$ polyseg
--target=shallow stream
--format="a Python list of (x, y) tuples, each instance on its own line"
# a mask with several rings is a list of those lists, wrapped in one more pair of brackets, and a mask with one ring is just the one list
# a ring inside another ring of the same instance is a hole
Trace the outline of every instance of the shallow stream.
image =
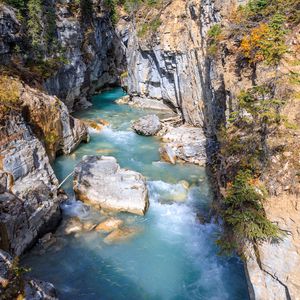
[[(175, 300), (195, 299), (212, 300), (245, 300), (249, 299), (242, 261), (235, 257), (220, 257), (215, 242), (219, 227), (214, 224), (201, 224), (198, 216), (207, 214), (212, 199), (204, 168), (191, 165), (171, 165), (159, 161), (159, 139), (152, 137), (143, 137), (136, 134), (130, 129), (131, 121), (149, 113), (149, 111), (116, 104), (113, 102), (124, 94), (121, 89), (114, 89), (94, 96), (92, 108), (76, 114), (80, 119), (104, 119), (111, 123), (109, 127), (100, 132), (92, 131), (90, 144), (83, 144), (71, 155), (57, 158), (54, 167), (57, 176), (61, 181), (69, 174), (84, 155), (110, 155), (116, 157), (121, 167), (136, 170), (146, 176), (150, 195), (150, 207), (145, 217), (122, 213), (117, 216), (125, 221), (124, 226), (138, 228), (139, 232), (134, 238), (125, 242), (110, 245), (103, 243), (104, 236), (94, 231), (65, 235), (63, 225), (69, 218), (78, 217), (83, 223), (104, 221), (108, 216), (87, 208), (81, 202), (71, 201), (63, 205), (64, 221), (55, 234), (55, 239), (46, 250), (38, 245), (23, 258), (23, 264), (31, 268), (31, 275), (53, 283), (57, 288), (60, 299), (82, 299)], [(63, 186), (72, 199), (72, 179)], [(180, 181), (189, 182), (189, 189), (184, 188)]]

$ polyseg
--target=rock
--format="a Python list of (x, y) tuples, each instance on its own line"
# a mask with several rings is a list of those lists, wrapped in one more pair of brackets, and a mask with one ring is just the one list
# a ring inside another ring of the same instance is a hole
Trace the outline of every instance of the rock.
[(108, 235), (104, 238), (104, 242), (107, 244), (121, 243), (129, 240), (136, 236), (139, 232), (140, 234), (140, 229), (136, 228), (124, 228), (120, 229), (117, 229), (113, 231)]
[(1, 3), (0, 10), (0, 35), (1, 37), (0, 42), (0, 46), (1, 62), (3, 61), (2, 60), (7, 63), (7, 57), (11, 54), (14, 47), (17, 42), (19, 42), (20, 38), (21, 25), (17, 18), (15, 10), (2, 4)]
[(0, 292), (1, 290), (1, 286), (5, 288), (8, 285), (9, 281), (8, 282), (10, 271), (13, 265), (13, 260), (10, 254), (0, 249)]
[(123, 221), (119, 219), (114, 218), (110, 218), (108, 219), (96, 226), (95, 230), (98, 231), (110, 232), (117, 229), (122, 225), (123, 225), (124, 221)]
[(115, 103), (119, 104), (120, 105), (128, 104), (130, 100), (130, 98), (127, 94), (126, 96), (124, 96), (115, 101)]
[[(117, 29), (126, 41), (127, 49), (126, 53), (128, 65), (128, 76), (127, 81), (128, 93), (132, 98), (132, 103), (144, 108), (157, 108), (161, 110), (164, 106), (180, 113), (183, 117), (185, 122), (193, 125), (198, 126), (203, 124), (203, 115), (202, 108), (205, 91), (203, 85), (208, 84), (202, 81), (206, 74), (202, 74), (205, 63), (205, 55), (203, 50), (203, 36), (207, 36), (207, 31), (210, 25), (206, 23), (219, 18), (219, 13), (212, 8), (214, 6), (208, 3), (202, 4), (198, 1), (191, 3), (187, 6), (187, 1), (179, 0), (169, 2), (161, 11), (155, 13), (160, 15), (161, 26), (158, 27), (154, 35), (150, 34), (140, 37), (138, 31), (134, 25), (125, 18), (121, 18), (117, 25)], [(136, 26), (143, 26), (139, 22), (143, 22), (144, 18), (141, 15)], [(212, 12), (212, 16), (206, 16), (208, 6)], [(199, 23), (203, 15), (205, 23)], [(201, 30), (199, 30), (199, 24), (201, 24)], [(145, 16), (151, 15), (151, 11), (150, 13)]]
[(164, 145), (160, 147), (159, 150), (161, 157), (161, 159), (172, 164), (176, 164), (176, 155), (172, 148), (168, 145)]
[(181, 184), (185, 189), (189, 189), (189, 185), (190, 186), (189, 182), (186, 181), (186, 180), (182, 180), (177, 183)]
[(184, 125), (179, 127), (168, 127), (165, 134), (162, 136), (162, 140), (165, 144), (161, 146), (160, 152), (163, 159), (170, 162), (175, 163), (177, 159), (177, 161), (182, 161), (197, 164), (203, 166), (206, 164), (207, 159), (206, 150), (207, 140), (201, 128), (198, 128)]
[(97, 225), (97, 224), (90, 222), (86, 222), (81, 226), (83, 226), (83, 230), (87, 231), (91, 231), (94, 230)]
[(146, 136), (151, 136), (155, 135), (160, 131), (162, 127), (161, 123), (159, 119), (156, 115), (148, 115), (146, 116), (141, 118), (133, 123), (132, 127), (138, 134)]
[(26, 300), (41, 300), (45, 299), (50, 300), (57, 300), (57, 294), (55, 288), (51, 283), (35, 279), (28, 278), (22, 275), (21, 275), (13, 282), (11, 282), (12, 274), (14, 272), (13, 268), (14, 266), (13, 262), (13, 258), (6, 252), (0, 249), (0, 293), (4, 298), (2, 299), (14, 299), (17, 297), (16, 292), (16, 286), (18, 287), (20, 285), (24, 287), (24, 295)]
[(171, 107), (167, 105), (162, 101), (155, 99), (140, 97), (132, 97), (128, 103), (128, 105), (138, 108), (147, 109), (156, 110), (160, 112), (162, 111), (170, 113), (173, 113), (173, 111)]
[(5, 213), (1, 213), (0, 217), (1, 229), (1, 234), (0, 247), (16, 255), (20, 255), (28, 248), (32, 245), (36, 238), (56, 227), (60, 219), (59, 199), (53, 198), (52, 193), (44, 183), (36, 181), (34, 189), (29, 192), (29, 190), (22, 195), (21, 199), (8, 192), (0, 194), (0, 208), (3, 212), (5, 208)]
[(128, 212), (141, 215), (145, 214), (149, 206), (148, 193), (145, 178), (139, 173), (121, 168), (114, 157), (96, 156), (85, 156), (80, 163), (76, 166), (74, 174), (74, 189), (76, 198), (105, 210), (119, 211)]
[(64, 230), (65, 234), (68, 234), (66, 235), (77, 233), (82, 231), (83, 229), (83, 225), (78, 218), (70, 218), (72, 219), (68, 220), (67, 224)]
[(52, 162), (55, 158), (57, 153), (69, 154), (82, 142), (87, 142), (89, 138), (87, 128), (83, 122), (71, 116), (65, 104), (56, 97), (54, 96), (50, 96), (36, 89), (34, 89), (25, 84), (20, 84), (20, 104), (24, 110), (27, 122), (32, 126), (34, 133), (41, 141), (45, 141), (45, 146), (47, 154)]
[(29, 279), (25, 281), (24, 291), (26, 300), (45, 300), (43, 299), (52, 300), (58, 300), (57, 294), (54, 285), (48, 282), (43, 281), (35, 279)]
[(93, 120), (83, 120), (83, 123), (88, 127), (99, 132), (100, 131), (104, 128), (104, 125)]
[(104, 155), (109, 154), (110, 154), (116, 150), (112, 149), (97, 149), (96, 152), (97, 153)]
[(278, 225), (286, 233), (280, 240), (271, 242), (266, 242), (258, 245), (255, 251), (251, 245), (248, 245), (248, 250), (246, 254), (248, 258), (245, 267), (248, 280), (250, 295), (251, 299), (269, 299), (273, 300), (282, 299), (299, 299), (300, 291), (299, 285), (300, 279), (300, 272), (299, 268), (300, 260), (300, 232), (299, 230), (300, 218), (298, 206), (299, 198), (295, 195), (288, 194), (270, 198), (264, 203), (267, 216), (270, 220)]

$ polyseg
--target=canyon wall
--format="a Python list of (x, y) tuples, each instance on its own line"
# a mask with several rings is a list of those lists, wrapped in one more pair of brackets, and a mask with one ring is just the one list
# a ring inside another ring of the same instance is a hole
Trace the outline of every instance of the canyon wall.
[(21, 19), (17, 14), (17, 10), (9, 6), (0, 4), (0, 20), (1, 24), (0, 33), (1, 38), (0, 45), (0, 62), (9, 67), (13, 73), (22, 74), (26, 80), (32, 77), (31, 84), (38, 80), (48, 94), (58, 96), (67, 106), (70, 111), (84, 108), (90, 105), (89, 99), (94, 92), (108, 87), (118, 85), (120, 75), (126, 67), (124, 52), (124, 46), (117, 36), (111, 21), (109, 11), (102, 1), (85, 1), (87, 6), (76, 2), (62, 0), (58, 1), (49, 0), (43, 3), (36, 21), (41, 25), (40, 36), (36, 37), (38, 45), (37, 55), (29, 46), (30, 37), (25, 22), (26, 18)]

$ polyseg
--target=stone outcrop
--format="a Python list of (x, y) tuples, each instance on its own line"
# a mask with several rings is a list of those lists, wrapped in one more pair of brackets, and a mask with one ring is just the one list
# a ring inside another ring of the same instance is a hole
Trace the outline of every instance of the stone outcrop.
[(146, 136), (151, 136), (155, 135), (161, 130), (162, 126), (162, 125), (158, 116), (154, 115), (148, 115), (144, 117), (142, 117), (133, 123), (132, 127), (136, 133)]
[(2, 193), (0, 195), (0, 200), (1, 214), (0, 218), (1, 238), (1, 248), (15, 255), (19, 255), (33, 243), (39, 236), (55, 226), (60, 218), (59, 199), (56, 193), (56, 187), (58, 182), (51, 166), (45, 150), (42, 144), (34, 135), (21, 116), (12, 112), (8, 117), (1, 120), (1, 129), (0, 134), (1, 138), (0, 153), (1, 160), (0, 169), (0, 181)]
[(26, 120), (31, 126), (34, 132), (39, 139), (45, 142), (46, 151), (51, 161), (53, 160), (57, 154), (70, 154), (82, 141), (87, 142), (89, 138), (87, 128), (83, 122), (70, 116), (66, 105), (55, 96), (50, 96), (38, 90), (32, 88), (27, 85), (22, 84), (20, 87), (20, 97), (19, 101), (23, 109), (23, 114)]
[(141, 215), (145, 214), (149, 206), (148, 193), (145, 178), (139, 173), (129, 170), (120, 168), (120, 167), (114, 157), (96, 156), (85, 156), (75, 169), (74, 178), (74, 190), (77, 198), (87, 203), (98, 207), (105, 210), (128, 212)]
[(284, 235), (281, 240), (262, 244), (257, 248), (256, 253), (253, 250), (247, 262), (246, 269), (248, 275), (251, 297), (253, 299), (268, 299), (272, 300), (283, 299), (300, 299), (299, 290), (300, 275), (299, 272), (300, 256), (299, 252), (300, 242), (300, 235), (299, 231), (300, 217), (298, 206), (298, 198), (286, 194), (284, 202), (281, 197), (270, 198), (265, 206), (268, 217), (270, 220), (278, 224), (279, 228), (284, 231)]
[(5, 298), (3, 299), (10, 299), (14, 298), (19, 295), (15, 293), (22, 287), (23, 291), (21, 289), (21, 295), (25, 297), (25, 299), (30, 300), (41, 300), (45, 299), (50, 300), (58, 300), (57, 296), (56, 291), (54, 287), (51, 283), (39, 280), (33, 279), (18, 275), (14, 274), (15, 270), (14, 270), (17, 266), (13, 264), (13, 258), (6, 252), (0, 250), (0, 292)]
[(162, 136), (162, 140), (163, 144), (160, 149), (160, 152), (163, 159), (174, 164), (176, 161), (187, 162), (196, 164), (204, 166), (207, 160), (206, 149), (207, 140), (201, 128), (187, 126), (185, 125), (178, 127), (167, 127), (164, 134)]

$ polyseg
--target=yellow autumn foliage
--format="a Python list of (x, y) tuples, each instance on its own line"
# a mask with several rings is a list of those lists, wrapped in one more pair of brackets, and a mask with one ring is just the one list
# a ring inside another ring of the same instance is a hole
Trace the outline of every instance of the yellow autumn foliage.
[(17, 103), (20, 97), (20, 90), (21, 86), (20, 82), (16, 79), (12, 77), (5, 75), (0, 75), (0, 103), (5, 104), (13, 104)]

